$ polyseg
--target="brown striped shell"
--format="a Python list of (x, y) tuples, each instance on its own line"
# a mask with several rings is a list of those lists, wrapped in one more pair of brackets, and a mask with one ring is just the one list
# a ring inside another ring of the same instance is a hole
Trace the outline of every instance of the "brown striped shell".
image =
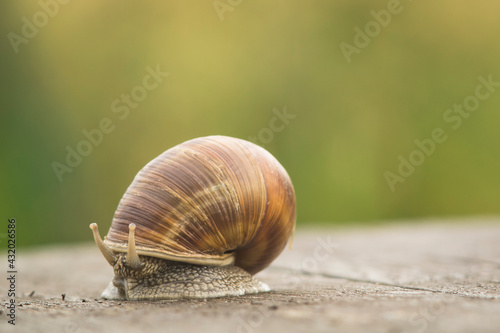
[(294, 229), (296, 212), (294, 190), (287, 172), (273, 156), (263, 148), (244, 140), (222, 136), (207, 136), (184, 142), (166, 151), (150, 162), (138, 173), (120, 201), (105, 242), (113, 251), (126, 252), (128, 247), (129, 223), (136, 223), (135, 239), (138, 254), (197, 264), (214, 265), (226, 265), (232, 263), (254, 274), (268, 266), (284, 248)]

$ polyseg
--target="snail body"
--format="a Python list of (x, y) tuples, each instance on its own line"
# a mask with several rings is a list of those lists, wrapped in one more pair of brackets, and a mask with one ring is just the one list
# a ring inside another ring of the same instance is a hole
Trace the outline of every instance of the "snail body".
[(97, 246), (113, 268), (115, 276), (101, 296), (108, 299), (148, 299), (203, 298), (231, 296), (269, 291), (269, 287), (252, 276), (266, 267), (282, 252), (295, 227), (295, 194), (290, 178), (279, 162), (266, 150), (245, 140), (222, 136), (209, 136), (186, 141), (164, 152), (145, 166), (136, 176), (119, 203), (107, 236), (103, 242), (95, 223), (91, 224)]

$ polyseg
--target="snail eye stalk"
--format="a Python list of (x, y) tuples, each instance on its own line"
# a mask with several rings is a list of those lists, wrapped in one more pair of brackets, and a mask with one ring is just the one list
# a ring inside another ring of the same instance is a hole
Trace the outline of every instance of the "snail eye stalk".
[(128, 267), (135, 270), (142, 268), (143, 264), (140, 259), (138, 255), (136, 250), (135, 237), (135, 232), (136, 226), (134, 223), (130, 223), (132, 224), (129, 224), (129, 231), (128, 248), (126, 260), (125, 264)]
[(117, 261), (117, 257), (114, 253), (103, 241), (99, 233), (98, 226), (96, 223), (91, 223), (93, 224), (90, 224), (96, 244), (106, 260), (107, 260), (110, 265), (113, 266), (115, 265)]

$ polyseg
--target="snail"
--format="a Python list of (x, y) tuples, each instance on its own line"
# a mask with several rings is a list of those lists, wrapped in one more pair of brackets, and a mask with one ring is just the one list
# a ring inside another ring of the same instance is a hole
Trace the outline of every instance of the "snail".
[(294, 188), (286, 171), (276, 159), (262, 147), (244, 140), (225, 136), (208, 136), (189, 140), (169, 149), (148, 163), (136, 176), (119, 202), (107, 236), (102, 240), (96, 223), (90, 225), (97, 246), (114, 271), (114, 277), (101, 296), (106, 299), (144, 300), (149, 299), (208, 298), (249, 294), (269, 291), (270, 287), (252, 276), (267, 267), (284, 249), (295, 228), (296, 205)]

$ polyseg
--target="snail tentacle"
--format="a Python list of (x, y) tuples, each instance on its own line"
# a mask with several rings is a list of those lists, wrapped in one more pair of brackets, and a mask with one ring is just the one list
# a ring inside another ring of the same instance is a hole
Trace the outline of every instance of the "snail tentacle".
[(135, 232), (136, 226), (134, 223), (130, 223), (132, 224), (129, 224), (129, 235), (128, 246), (127, 255), (125, 263), (127, 267), (137, 270), (143, 267), (143, 263), (141, 261), (137, 253), (135, 241)]
[(90, 224), (96, 244), (106, 260), (107, 260), (110, 265), (113, 266), (115, 265), (118, 259), (118, 258), (115, 254), (111, 248), (104, 243), (99, 233), (98, 226), (96, 223), (91, 223), (93, 224)]

